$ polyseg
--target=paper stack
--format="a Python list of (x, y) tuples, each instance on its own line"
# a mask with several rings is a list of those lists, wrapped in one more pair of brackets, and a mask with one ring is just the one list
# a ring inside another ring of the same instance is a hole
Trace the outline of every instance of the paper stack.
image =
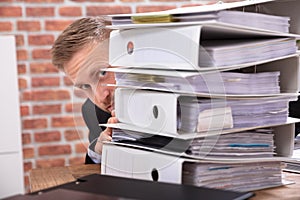
[(252, 40), (254, 39), (237, 40), (211, 40), (203, 41), (201, 44), (199, 62), (199, 66), (204, 66), (209, 67), (216, 66), (220, 67), (253, 62), (255, 61), (264, 60), (270, 59), (275, 57), (279, 57), (296, 53), (297, 49), (296, 40), (292, 38), (278, 38), (274, 39), (260, 39)]
[[(210, 188), (215, 188), (228, 190), (241, 191), (253, 191), (262, 188), (281, 185), (281, 167), (280, 162), (264, 162), (260, 163), (254, 163), (242, 164), (238, 163), (232, 164), (209, 164), (189, 163), (185, 163), (183, 167), (183, 182), (187, 184), (199, 186), (204, 186)], [(247, 170), (247, 173), (244, 171)]]
[(174, 23), (183, 24), (183, 25), (189, 22), (205, 23), (220, 22), (237, 25), (239, 25), (262, 29), (273, 31), (282, 32), (286, 33), (289, 32), (289, 23), (290, 17), (284, 16), (277, 16), (259, 13), (229, 10), (215, 10), (218, 9), (224, 9), (226, 5), (222, 8), (222, 5), (211, 5), (209, 6), (205, 6), (205, 10), (201, 7), (190, 7), (159, 12), (126, 15), (110, 15), (110, 20), (112, 24), (116, 26), (119, 25), (142, 24)]
[[(249, 191), (282, 185), (285, 184), (281, 176), (282, 162), (291, 155), (293, 147), (294, 125), (296, 120), (288, 118), (288, 103), (297, 98), (299, 75), (299, 58), (296, 45), (297, 35), (289, 33), (289, 17), (283, 15), (279, 16), (268, 13), (256, 13), (252, 6), (255, 1), (247, 1), (203, 7), (181, 8), (163, 12), (110, 16), (112, 20), (109, 57), (110, 65), (118, 68), (107, 69), (116, 72), (115, 109), (119, 123), (105, 125), (113, 128), (113, 142), (104, 144), (102, 155), (102, 173), (112, 175), (141, 179), (176, 183), (239, 191)], [(244, 7), (250, 7), (251, 12), (232, 11)], [(273, 0), (258, 0), (262, 4)]]
[(129, 69), (115, 68), (114, 70), (116, 78), (116, 85), (125, 87), (128, 86), (139, 88), (145, 88), (165, 91), (180, 92), (206, 93), (209, 94), (224, 94), (257, 95), (280, 94), (280, 88), (279, 81), (280, 71), (268, 72), (247, 73), (242, 70), (229, 71), (204, 73), (192, 72), (169, 70), (170, 71), (160, 70), (134, 69)]

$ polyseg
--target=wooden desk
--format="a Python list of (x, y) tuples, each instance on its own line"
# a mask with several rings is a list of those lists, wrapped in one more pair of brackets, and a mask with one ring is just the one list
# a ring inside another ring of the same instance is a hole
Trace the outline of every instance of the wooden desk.
[(44, 168), (32, 169), (29, 176), (30, 190), (32, 192), (34, 192), (52, 187), (66, 183), (72, 182), (81, 177), (92, 174), (101, 174), (100, 165), (94, 164), (92, 165), (82, 165), (76, 166), (60, 167)]
[[(31, 170), (29, 179), (30, 183), (31, 192), (35, 192), (44, 189), (62, 184), (74, 181), (78, 178), (91, 174), (100, 174), (100, 165), (85, 165), (64, 167), (44, 168)], [(276, 199), (293, 200), (300, 200), (300, 174), (297, 174), (284, 172), (285, 179), (294, 180), (295, 184), (257, 191), (255, 191), (255, 196), (250, 200), (272, 200)]]

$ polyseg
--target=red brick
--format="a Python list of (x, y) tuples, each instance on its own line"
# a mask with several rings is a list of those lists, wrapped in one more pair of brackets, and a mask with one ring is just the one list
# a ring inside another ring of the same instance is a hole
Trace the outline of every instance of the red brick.
[(84, 126), (85, 124), (82, 118), (82, 117), (65, 116), (63, 117), (53, 117), (51, 122), (51, 126), (54, 127), (71, 127), (80, 126)]
[(33, 158), (34, 156), (34, 148), (23, 148), (23, 157), (24, 159)]
[(73, 6), (69, 6), (67, 7), (63, 7), (59, 8), (59, 14), (62, 16), (81, 16), (82, 14), (82, 10), (81, 10), (82, 8), (81, 7)]
[(5, 22), (0, 22), (0, 31), (12, 31), (12, 28), (13, 26), (11, 22), (7, 22), (3, 21)]
[(170, 3), (174, 2), (174, 3), (178, 2), (182, 2), (182, 0), (149, 0), (152, 2), (163, 2)]
[(75, 125), (74, 119), (73, 116), (67, 116), (63, 117), (53, 117), (52, 120), (52, 124), (51, 122), (52, 127), (74, 127)]
[(40, 35), (29, 35), (28, 37), (28, 41), (29, 45), (52, 45), (54, 42), (54, 35), (44, 34)]
[(21, 116), (28, 116), (29, 114), (29, 106), (25, 105), (27, 106), (24, 105), (22, 106), (20, 106), (20, 112)]
[(13, 0), (1, 0), (1, 3), (8, 2), (13, 2)]
[(18, 49), (16, 53), (17, 55), (17, 60), (19, 61), (23, 60), (27, 60), (28, 58), (27, 50), (21, 49), (19, 51)]
[(64, 76), (63, 81), (64, 79), (64, 83), (66, 86), (70, 86), (73, 85), (73, 82), (66, 76)]
[(122, 2), (128, 3), (127, 2), (131, 3), (132, 1), (132, 3), (135, 2), (143, 2), (145, 0), (119, 0)]
[(65, 1), (63, 0), (18, 0), (20, 1), (28, 3), (62, 3)]
[(30, 65), (30, 72), (34, 74), (38, 74), (51, 73), (57, 73), (59, 70), (54, 66), (50, 63), (44, 62), (41, 63), (37, 62), (31, 62)]
[(184, 4), (180, 6), (183, 7), (188, 7), (201, 6), (206, 5), (204, 4), (196, 3), (192, 3), (190, 4)]
[(60, 84), (60, 78), (58, 77), (38, 77), (36, 78), (32, 78), (31, 83), (33, 88), (34, 87), (41, 87), (48, 86), (46, 87), (51, 86), (59, 86)]
[(75, 146), (75, 152), (78, 153), (86, 153), (87, 152), (88, 144), (86, 143), (77, 143)]
[(74, 165), (81, 165), (85, 163), (85, 153), (83, 156), (79, 157), (74, 157), (69, 159), (69, 164), (73, 166)]
[(59, 105), (39, 105), (33, 106), (33, 114), (54, 114), (61, 113), (61, 104), (57, 104)]
[(65, 166), (65, 159), (63, 158), (59, 158), (55, 159), (42, 159), (36, 160), (36, 167), (39, 168), (55, 167), (58, 167)]
[(101, 3), (106, 2), (114, 2), (114, 0), (71, 0), (74, 2), (97, 2)]
[(127, 6), (87, 6), (87, 15), (90, 16), (106, 15), (109, 14), (127, 14), (132, 12), (131, 9), (131, 7)]
[(48, 31), (61, 31), (63, 30), (74, 21), (72, 20), (47, 20), (45, 23), (45, 29)]
[(30, 184), (29, 177), (30, 176), (26, 175), (24, 177), (24, 183), (25, 189), (26, 191), (24, 192), (28, 192), (30, 189), (29, 188)]
[(22, 78), (18, 78), (18, 85), (19, 89), (26, 89), (27, 87), (27, 80)]
[(51, 59), (51, 56), (50, 49), (35, 49), (33, 50), (32, 51), (32, 58), (35, 59)]
[(176, 6), (137, 6), (137, 13), (150, 12), (162, 11), (176, 8)]
[(65, 110), (65, 111), (69, 113), (71, 112), (75, 112), (79, 113), (81, 112), (82, 104), (83, 103), (68, 103), (67, 105), (66, 103)]
[(39, 21), (18, 21), (17, 24), (17, 29), (23, 31), (39, 31), (41, 30), (41, 26)]
[(69, 91), (65, 90), (45, 90), (41, 91), (29, 91), (23, 92), (23, 100), (26, 101), (38, 101), (55, 100), (63, 100), (70, 99), (70, 95)]
[(61, 135), (59, 131), (50, 131), (46, 132), (38, 132), (34, 134), (34, 138), (35, 142), (49, 142), (60, 141), (61, 139)]
[(47, 156), (54, 155), (62, 155), (71, 154), (71, 146), (69, 145), (48, 145), (46, 146), (42, 146), (38, 148), (38, 154), (41, 156), (45, 156), (49, 155)]
[(24, 44), (24, 36), (22, 35), (15, 35), (16, 41), (16, 46), (23, 46)]
[(0, 9), (0, 17), (21, 17), (22, 15), (22, 8), (18, 6), (1, 6)]
[(25, 74), (27, 72), (26, 67), (26, 65), (24, 64), (18, 64), (18, 74)]
[(78, 130), (66, 130), (64, 133), (65, 140), (67, 141), (80, 140), (82, 137), (82, 132)]
[(22, 128), (25, 129), (32, 129), (47, 128), (47, 119), (41, 118), (37, 119), (24, 119), (22, 124)]
[(24, 162), (23, 164), (24, 168), (24, 172), (29, 172), (32, 168), (32, 162)]
[(29, 17), (27, 16), (36, 17), (43, 17), (47, 16), (48, 17), (53, 16), (55, 15), (54, 11), (54, 7), (27, 7), (26, 10), (26, 16)]
[(28, 144), (32, 143), (31, 142), (31, 134), (27, 133), (22, 133), (22, 143), (23, 145)]

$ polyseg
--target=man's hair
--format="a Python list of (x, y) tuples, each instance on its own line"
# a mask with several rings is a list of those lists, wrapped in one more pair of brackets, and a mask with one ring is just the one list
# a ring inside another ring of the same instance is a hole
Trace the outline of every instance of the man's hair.
[(89, 45), (96, 42), (97, 43), (104, 40), (109, 38), (109, 34), (110, 30), (105, 28), (106, 22), (104, 17), (85, 17), (75, 21), (71, 24), (59, 35), (54, 44), (51, 50), (52, 58), (52, 62), (54, 66), (61, 70), (64, 70), (64, 64), (71, 60), (74, 54)]

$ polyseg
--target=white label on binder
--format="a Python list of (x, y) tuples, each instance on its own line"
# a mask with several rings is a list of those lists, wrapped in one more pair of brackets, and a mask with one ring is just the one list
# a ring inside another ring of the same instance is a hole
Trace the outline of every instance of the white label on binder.
[(224, 107), (222, 108), (218, 108), (208, 109), (203, 111), (199, 113), (198, 117), (197, 132), (201, 132), (211, 130), (215, 130), (229, 128), (233, 128), (233, 123), (232, 112), (230, 107)]

